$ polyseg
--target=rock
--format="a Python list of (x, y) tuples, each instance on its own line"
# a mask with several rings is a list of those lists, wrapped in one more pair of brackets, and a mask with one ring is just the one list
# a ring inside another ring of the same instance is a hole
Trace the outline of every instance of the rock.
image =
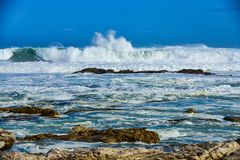
[(223, 157), (222, 160), (239, 160), (240, 158), (240, 149), (237, 150), (230, 154)]
[(221, 160), (239, 160), (240, 150), (240, 145), (235, 141), (228, 142), (208, 143), (196, 144), (192, 144), (182, 145), (179, 149), (174, 152), (167, 153), (157, 149), (133, 148), (80, 148), (72, 150), (54, 149), (50, 150), (47, 154), (43, 155), (30, 154), (15, 152), (5, 152), (0, 155), (0, 159), (5, 160), (13, 159), (24, 160), (63, 160), (67, 159), (74, 160)]
[(26, 136), (23, 140), (35, 141), (46, 139), (69, 140), (74, 141), (99, 142), (110, 143), (131, 142), (143, 142), (151, 144), (152, 143), (157, 143), (160, 141), (159, 137), (157, 133), (153, 131), (149, 131), (144, 128), (140, 128), (120, 129), (113, 129), (101, 130), (97, 130), (93, 128), (88, 128), (81, 126), (77, 126), (72, 129), (69, 133), (70, 134), (63, 135), (45, 134), (41, 134), (30, 136)]
[(0, 131), (0, 150), (5, 150), (10, 149), (13, 145), (16, 139), (15, 135), (13, 133), (6, 131), (2, 129)]
[(189, 114), (193, 113), (197, 113), (197, 111), (195, 109), (191, 108), (187, 109), (184, 113), (191, 113)]
[(206, 72), (200, 69), (195, 70), (193, 69), (182, 69), (182, 70), (175, 72), (178, 73), (192, 74), (197, 74), (210, 75), (216, 75), (214, 73)]
[[(109, 69), (95, 68), (87, 68), (83, 69), (79, 71), (73, 72), (73, 74), (82, 73), (88, 73), (101, 74), (105, 74), (109, 73), (114, 74), (128, 74), (145, 73), (165, 73), (170, 71), (164, 70), (160, 70), (154, 71), (156, 70), (137, 71), (134, 71), (129, 69), (127, 70), (114, 71), (113, 69)], [(175, 71), (174, 73), (180, 73), (191, 74), (195, 74), (212, 75), (216, 75), (216, 74), (208, 72), (206, 72), (200, 69), (195, 70), (193, 69), (183, 69), (179, 71)]]
[(114, 73), (115, 71), (111, 69), (105, 69), (91, 68), (85, 68), (87, 69), (82, 69), (84, 70), (74, 72), (73, 74), (80, 73), (90, 73), (99, 74)]
[(14, 107), (10, 108), (11, 107), (7, 108), (0, 108), (0, 112), (8, 112), (15, 113), (30, 114), (39, 114), (41, 116), (54, 118), (59, 116), (59, 113), (58, 112), (51, 109), (46, 108), (42, 108), (27, 106), (22, 106), (24, 107), (20, 107), (16, 108), (18, 107), (12, 108)]
[[(50, 159), (48, 159), (44, 156), (46, 155), (40, 154), (31, 154), (20, 152), (4, 152), (0, 154), (0, 159), (3, 160), (50, 160)], [(51, 160), (54, 160), (52, 158)]]
[(83, 69), (79, 71), (74, 72), (73, 74), (82, 73), (87, 73), (102, 74), (112, 73), (113, 74), (125, 74), (140, 73), (163, 73), (168, 72), (167, 70), (151, 71), (137, 71), (129, 70), (131, 69), (125, 70), (115, 71), (111, 69), (93, 68), (86, 68), (84, 69)]
[(224, 120), (234, 122), (240, 122), (240, 116), (228, 116), (224, 117)]
[(186, 159), (201, 160), (218, 160), (224, 158), (222, 157), (227, 157), (231, 154), (235, 152), (240, 149), (240, 145), (235, 141), (231, 141), (233, 142), (229, 142), (211, 143), (196, 144), (188, 145), (183, 145), (178, 153), (183, 154)]

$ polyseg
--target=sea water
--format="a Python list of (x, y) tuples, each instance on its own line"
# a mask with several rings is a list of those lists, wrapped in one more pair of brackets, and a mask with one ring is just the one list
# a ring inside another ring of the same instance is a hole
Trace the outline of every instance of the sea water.
[[(36, 152), (44, 152), (57, 147), (70, 149), (80, 147), (128, 147), (167, 148), (171, 145), (177, 145), (185, 143), (197, 143), (213, 141), (224, 141), (239, 138), (240, 132), (240, 124), (223, 120), (226, 115), (240, 115), (240, 49), (226, 48), (211, 48), (204, 45), (154, 47), (144, 48), (135, 48), (123, 37), (115, 38), (113, 33), (105, 37), (98, 33), (92, 46), (81, 48), (70, 47), (66, 48), (60, 47), (36, 48), (12, 48), (0, 49), (0, 107), (8, 107), (19, 106), (28, 104), (39, 107), (52, 108), (61, 114), (60, 118), (49, 118), (37, 116), (27, 116), (9, 113), (0, 113), (0, 127), (15, 133), (18, 138), (34, 134), (45, 133), (66, 134), (73, 126), (82, 125), (98, 129), (143, 127), (157, 132), (161, 139), (159, 143), (150, 145), (142, 143), (126, 143), (114, 144), (45, 140), (38, 142), (17, 142), (11, 150), (15, 151)], [(195, 69), (202, 69), (218, 74), (213, 76), (170, 73), (152, 74), (105, 74), (101, 75), (91, 74), (72, 74), (72, 72), (88, 67), (95, 67), (108, 69), (159, 70), (166, 69), (172, 71), (188, 68)], [(195, 114), (185, 114), (184, 111), (189, 108), (194, 108), (199, 113)], [(91, 110), (93, 111), (64, 113), (72, 109)], [(111, 110), (100, 110), (102, 109), (113, 109)]]

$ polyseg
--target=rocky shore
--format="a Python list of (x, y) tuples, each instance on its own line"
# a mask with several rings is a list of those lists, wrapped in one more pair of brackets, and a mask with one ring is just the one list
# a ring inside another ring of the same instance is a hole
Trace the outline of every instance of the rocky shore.
[(215, 143), (191, 144), (179, 146), (181, 147), (174, 152), (169, 153), (161, 151), (156, 149), (134, 148), (90, 148), (92, 149), (86, 148), (80, 148), (72, 150), (56, 149), (52, 149), (46, 154), (30, 154), (18, 152), (4, 152), (0, 153), (0, 159), (3, 160), (240, 160), (240, 140), (225, 142)]

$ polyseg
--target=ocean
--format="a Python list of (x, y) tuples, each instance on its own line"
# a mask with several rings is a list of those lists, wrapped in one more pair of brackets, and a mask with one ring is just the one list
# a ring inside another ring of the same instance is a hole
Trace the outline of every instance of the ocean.
[[(0, 107), (11, 107), (24, 105), (51, 108), (62, 114), (57, 119), (37, 116), (28, 117), (9, 113), (0, 113), (0, 127), (12, 132), (19, 138), (34, 134), (45, 133), (66, 134), (73, 126), (82, 125), (99, 129), (118, 128), (131, 128), (142, 127), (157, 132), (161, 140), (158, 144), (129, 143), (111, 144), (47, 140), (36, 142), (16, 142), (11, 150), (37, 153), (46, 152), (52, 148), (60, 147), (72, 149), (78, 147), (139, 147), (169, 149), (169, 146), (183, 144), (232, 140), (238, 138), (240, 134), (240, 124), (223, 120), (226, 115), (240, 115), (240, 49), (232, 48), (212, 48), (202, 44), (192, 45), (162, 46), (135, 48), (124, 37), (116, 38), (111, 34), (105, 37), (98, 33), (93, 44), (84, 48), (53, 46), (44, 48), (32, 47), (21, 48), (17, 47), (0, 49)], [(135, 71), (154, 70), (160, 70), (177, 71), (183, 69), (201, 69), (217, 74), (215, 75), (201, 75), (174, 73), (132, 74), (103, 74), (99, 75), (87, 73), (71, 74), (87, 67), (93, 67), (118, 70), (131, 69)], [(193, 108), (199, 113), (195, 114), (183, 113), (189, 108)], [(89, 110), (89, 111), (64, 113), (73, 109)]]

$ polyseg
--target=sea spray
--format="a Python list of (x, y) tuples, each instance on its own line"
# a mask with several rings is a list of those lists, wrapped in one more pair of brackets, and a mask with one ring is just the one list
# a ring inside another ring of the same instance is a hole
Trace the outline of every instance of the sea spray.
[[(134, 48), (132, 44), (123, 37), (116, 37), (115, 32), (111, 31), (105, 36), (98, 32), (93, 39), (92, 45), (83, 48), (67, 47), (66, 48), (53, 46), (45, 48), (10, 48), (0, 49), (0, 72), (4, 73), (8, 72), (13, 73), (29, 73), (27, 72), (36, 73), (73, 72), (76, 70), (82, 69), (86, 67), (96, 67), (103, 68), (122, 69), (147, 70), (158, 70), (162, 69), (173, 70), (179, 70), (185, 68), (199, 69), (221, 71), (239, 70), (240, 66), (240, 49), (228, 48), (213, 48), (202, 45), (174, 46), (139, 48)], [(37, 70), (32, 68), (33, 65), (39, 68)], [(28, 66), (32, 69), (29, 71)], [(35, 61), (43, 61), (41, 62), (37, 62)]]

